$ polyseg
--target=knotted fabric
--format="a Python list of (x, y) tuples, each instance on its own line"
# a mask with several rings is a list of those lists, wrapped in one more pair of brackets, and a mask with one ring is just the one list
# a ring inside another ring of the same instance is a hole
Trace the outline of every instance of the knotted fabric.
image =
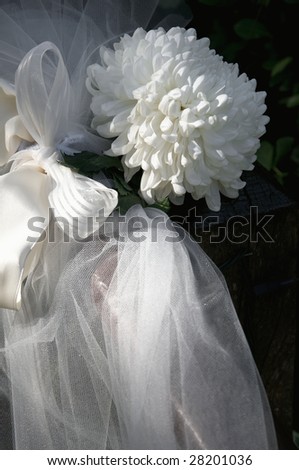
[[(9, 111), (13, 109), (13, 93), (16, 97), (16, 116), (10, 116), (5, 125), (5, 138), (6, 152), (0, 156), (0, 164), (5, 165), (5, 170), (0, 179), (0, 218), (1, 222), (0, 241), (0, 307), (15, 309), (20, 309), (22, 281), (35, 266), (38, 261), (42, 238), (36, 236), (48, 227), (51, 210), (60, 225), (68, 228), (69, 235), (74, 237), (74, 228), (81, 237), (86, 237), (95, 231), (95, 221), (98, 228), (116, 207), (118, 199), (116, 191), (77, 173), (59, 163), (61, 157), (58, 146), (67, 136), (68, 129), (74, 128), (80, 134), (80, 126), (71, 126), (72, 112), (72, 86), (60, 50), (52, 43), (47, 41), (35, 47), (26, 54), (17, 69), (14, 91), (12, 86), (1, 84), (10, 102)], [(38, 225), (39, 232), (32, 230)]]

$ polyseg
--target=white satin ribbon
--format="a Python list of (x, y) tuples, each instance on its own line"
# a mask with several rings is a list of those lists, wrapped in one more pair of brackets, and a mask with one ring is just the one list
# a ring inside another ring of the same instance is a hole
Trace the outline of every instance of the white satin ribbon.
[(58, 163), (59, 153), (56, 149), (63, 138), (76, 127), (71, 121), (72, 89), (67, 70), (60, 52), (56, 46), (49, 42), (44, 42), (31, 50), (23, 59), (17, 70), (15, 84), (16, 101), (18, 116), (10, 115), (5, 128), (5, 137), (6, 147), (10, 155), (22, 140), (35, 141), (34, 145), (19, 151), (11, 156), (1, 155), (0, 160), (1, 164), (12, 161), (11, 168), (0, 179), (0, 307), (11, 309), (19, 309), (21, 304), (21, 289), (22, 281), (38, 262), (41, 242), (33, 239), (28, 221), (39, 220), (39, 229), (47, 228), (49, 221), (49, 209), (52, 208), (56, 219), (64, 227), (68, 227), (70, 237), (75, 226), (81, 237), (86, 237), (95, 231), (95, 225), (88, 222), (95, 220), (98, 228), (118, 204), (117, 192), (108, 188), (100, 183), (78, 174)]

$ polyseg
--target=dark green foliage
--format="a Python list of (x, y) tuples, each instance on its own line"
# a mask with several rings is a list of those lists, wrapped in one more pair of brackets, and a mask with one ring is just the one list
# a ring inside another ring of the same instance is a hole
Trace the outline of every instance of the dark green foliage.
[(70, 167), (80, 173), (88, 176), (90, 174), (95, 173), (112, 168), (122, 170), (122, 165), (120, 159), (116, 157), (111, 157), (104, 155), (98, 155), (88, 152), (84, 152), (70, 156), (63, 153), (63, 159), (62, 163), (66, 166)]
[(271, 120), (267, 127), (267, 133), (262, 138), (262, 145), (258, 153), (258, 160), (268, 171), (272, 172), (288, 193), (298, 200), (299, 174), (299, 61), (296, 33), (298, 28), (299, 8), (299, 0), (250, 0), (246, 1), (236, 0), (180, 0), (187, 4), (193, 13), (193, 19), (190, 25), (196, 28), (199, 37), (205, 36), (211, 38), (211, 45), (226, 61), (239, 63), (240, 71), (246, 73), (251, 78), (257, 78), (258, 90), (265, 90), (267, 94), (267, 114)]

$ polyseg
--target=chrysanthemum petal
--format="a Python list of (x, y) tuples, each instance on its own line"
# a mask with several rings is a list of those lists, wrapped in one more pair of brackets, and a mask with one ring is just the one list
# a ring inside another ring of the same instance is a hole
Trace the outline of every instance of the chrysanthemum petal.
[(196, 39), (196, 30), (176, 27), (166, 32), (161, 28), (147, 32), (139, 27), (132, 36), (126, 35), (115, 45), (113, 50), (101, 48), (101, 63), (88, 67), (87, 87), (93, 96), (91, 108), (95, 116), (92, 124), (103, 137), (116, 137), (110, 149), (110, 155), (123, 155), (123, 164), (127, 181), (141, 168), (142, 174), (140, 191), (146, 202), (150, 203), (168, 197), (174, 202), (181, 203), (187, 190), (196, 199), (204, 197), (211, 210), (220, 210), (220, 192), (229, 197), (236, 197), (245, 183), (240, 179), (242, 171), (252, 169), (261, 137), (269, 120), (265, 114), (265, 92), (256, 92), (256, 80), (248, 80), (247, 74), (239, 74), (238, 64), (228, 64), (210, 48), (208, 38)]

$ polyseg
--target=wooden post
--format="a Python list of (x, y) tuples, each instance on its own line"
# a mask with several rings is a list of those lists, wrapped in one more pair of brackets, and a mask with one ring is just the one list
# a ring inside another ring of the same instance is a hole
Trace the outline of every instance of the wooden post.
[[(273, 181), (269, 181), (268, 174), (258, 167), (255, 171), (246, 174), (247, 185), (236, 200), (224, 199), (220, 213), (211, 213), (202, 202), (195, 203), (189, 198), (186, 206), (172, 209), (172, 217), (190, 215), (183, 223), (208, 255), (223, 272), (241, 322), (266, 389), (275, 420), (280, 448), (288, 449), (293, 448), (292, 435), (293, 420), (299, 432), (299, 395), (296, 402), (296, 420), (294, 416), (293, 398), (294, 394), (294, 365), (296, 334), (296, 292), (298, 284), (298, 205), (291, 201)], [(298, 371), (296, 393), (299, 394)]]

